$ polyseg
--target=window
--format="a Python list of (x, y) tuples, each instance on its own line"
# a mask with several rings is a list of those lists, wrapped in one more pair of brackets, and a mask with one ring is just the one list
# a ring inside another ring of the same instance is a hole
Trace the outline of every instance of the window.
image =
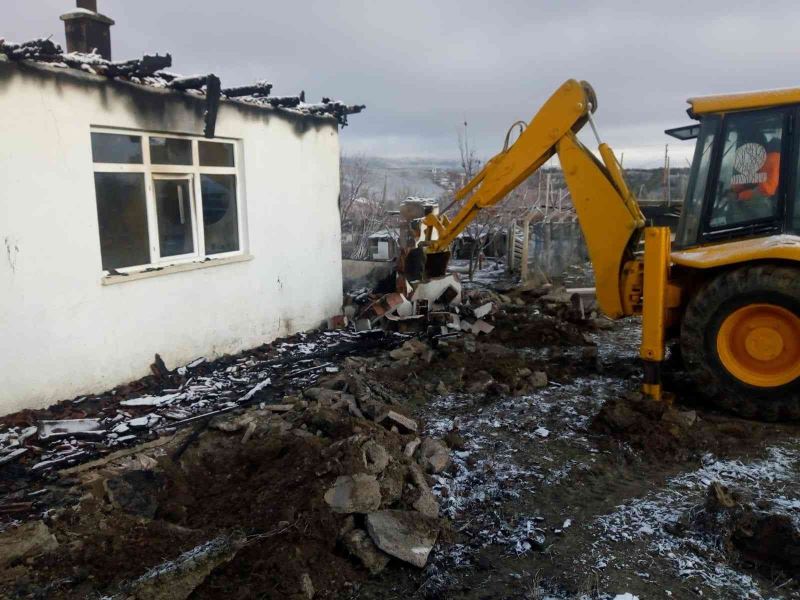
[(690, 246), (698, 243), (698, 234), (703, 211), (704, 200), (715, 141), (719, 126), (719, 119), (709, 118), (704, 120), (700, 129), (696, 146), (687, 194), (685, 199), (681, 218), (676, 235), (676, 245), (683, 247)]
[(91, 133), (102, 266), (105, 271), (113, 271), (163, 265), (229, 255), (241, 252), (241, 203), (238, 192), (237, 152), (235, 143), (201, 140), (186, 137), (94, 131)]
[(749, 113), (734, 114), (726, 117), (724, 125), (719, 174), (713, 200), (709, 223), (711, 231), (728, 229), (778, 219), (780, 207), (779, 201), (782, 143), (785, 113), (776, 111), (760, 111)]

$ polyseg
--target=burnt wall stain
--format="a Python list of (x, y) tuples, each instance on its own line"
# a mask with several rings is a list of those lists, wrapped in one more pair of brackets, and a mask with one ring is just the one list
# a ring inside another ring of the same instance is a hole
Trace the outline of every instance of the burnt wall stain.
[[(179, 133), (202, 136), (204, 132), (205, 97), (143, 86), (129, 82), (107, 79), (70, 69), (46, 67), (34, 63), (0, 60), (0, 97), (8, 92), (12, 81), (19, 77), (33, 79), (49, 93), (62, 97), (67, 90), (79, 90), (100, 100), (101, 105), (108, 110), (112, 106), (121, 107), (134, 116), (138, 127), (151, 131)], [(222, 100), (220, 107), (220, 121), (224, 124), (225, 112), (233, 110), (246, 121), (269, 125), (272, 119), (289, 122), (295, 135), (300, 138), (311, 131), (339, 130), (333, 117), (303, 115), (277, 108), (256, 106), (238, 102)], [(99, 122), (93, 124), (99, 126), (116, 124)]]

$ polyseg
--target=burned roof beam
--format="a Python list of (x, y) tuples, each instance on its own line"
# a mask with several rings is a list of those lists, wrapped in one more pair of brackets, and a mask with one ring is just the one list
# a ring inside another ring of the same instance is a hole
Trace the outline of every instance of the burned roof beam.
[(301, 108), (310, 114), (328, 114), (335, 117), (338, 123), (344, 128), (348, 123), (347, 116), (353, 114), (361, 113), (367, 107), (364, 105), (347, 105), (338, 101), (332, 101), (328, 98), (323, 98), (322, 103), (305, 105)]
[(265, 97), (270, 95), (273, 85), (273, 84), (266, 81), (261, 81), (254, 84), (230, 88), (223, 89), (222, 94), (229, 98), (235, 98), (247, 96), (260, 97)]
[(13, 43), (0, 39), (0, 52), (4, 53), (10, 60), (23, 60), (28, 59), (46, 61), (50, 61), (59, 57), (63, 51), (61, 47), (49, 39), (42, 38), (22, 43)]
[(108, 77), (146, 77), (151, 76), (162, 69), (169, 67), (172, 63), (171, 55), (162, 56), (158, 55), (146, 55), (142, 58), (121, 62), (110, 62), (95, 54), (86, 54), (70, 53), (62, 56), (61, 60), (70, 67), (86, 70), (91, 69), (94, 73)]
[(265, 98), (264, 101), (271, 105), (272, 107), (277, 108), (293, 108), (299, 106), (301, 102), (300, 96), (280, 96), (278, 97)]
[(220, 79), (214, 74), (207, 75), (175, 78), (168, 85), (169, 88), (181, 91), (193, 90), (204, 91), (206, 100), (206, 109), (204, 117), (205, 123), (204, 134), (206, 138), (214, 138), (217, 116), (222, 92)]

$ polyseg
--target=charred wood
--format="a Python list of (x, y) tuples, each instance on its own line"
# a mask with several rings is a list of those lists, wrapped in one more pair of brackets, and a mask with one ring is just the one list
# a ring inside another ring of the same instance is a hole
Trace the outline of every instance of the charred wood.
[(229, 98), (235, 98), (247, 96), (260, 97), (264, 97), (269, 96), (273, 86), (271, 82), (261, 81), (251, 85), (229, 88), (222, 90), (223, 95)]

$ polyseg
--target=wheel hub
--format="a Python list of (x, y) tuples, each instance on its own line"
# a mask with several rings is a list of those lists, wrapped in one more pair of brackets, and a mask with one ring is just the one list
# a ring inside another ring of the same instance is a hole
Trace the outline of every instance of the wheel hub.
[(717, 334), (717, 353), (723, 365), (730, 374), (744, 383), (759, 387), (778, 387), (792, 382), (800, 376), (800, 316), (783, 307), (769, 304), (754, 304), (739, 308), (728, 316), (723, 322)]

